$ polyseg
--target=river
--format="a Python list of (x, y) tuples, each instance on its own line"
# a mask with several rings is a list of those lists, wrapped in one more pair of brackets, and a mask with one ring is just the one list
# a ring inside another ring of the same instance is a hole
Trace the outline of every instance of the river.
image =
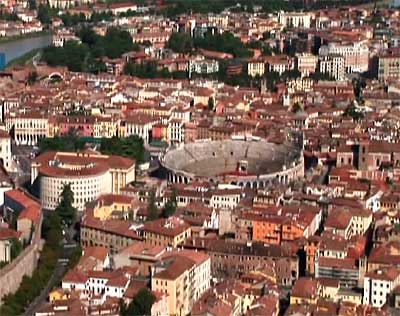
[(15, 41), (11, 41), (3, 43), (0, 43), (0, 53), (5, 53), (5, 62), (6, 64), (12, 60), (21, 56), (35, 49), (46, 47), (52, 44), (52, 34), (46, 34), (41, 36), (36, 36), (29, 38), (16, 39)]

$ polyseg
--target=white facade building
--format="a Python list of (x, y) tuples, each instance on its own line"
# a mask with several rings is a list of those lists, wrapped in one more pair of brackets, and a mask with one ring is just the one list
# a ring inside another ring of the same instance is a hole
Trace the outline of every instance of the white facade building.
[(184, 127), (184, 121), (181, 119), (173, 118), (169, 120), (168, 124), (168, 128), (167, 133), (168, 131), (167, 139), (168, 137), (168, 142), (174, 144), (179, 143), (183, 143), (185, 138)]
[(2, 162), (4, 168), (8, 171), (13, 171), (12, 159), (11, 144), (11, 139), (9, 134), (5, 131), (0, 129), (0, 158)]
[(339, 55), (330, 55), (326, 56), (320, 57), (320, 62), (319, 69), (320, 67), (320, 72), (328, 74), (337, 80), (344, 80), (345, 76), (344, 57)]
[(219, 65), (218, 61), (214, 60), (210, 60), (200, 56), (196, 58), (189, 61), (189, 77), (190, 79), (192, 73), (202, 74), (206, 74), (217, 73), (219, 70)]
[(368, 46), (359, 42), (348, 44), (335, 43), (331, 43), (327, 45), (320, 48), (319, 53), (320, 56), (335, 55), (344, 56), (344, 67), (346, 73), (360, 73), (368, 71), (369, 59), (369, 51)]
[(363, 305), (370, 305), (377, 308), (380, 308), (387, 303), (388, 297), (392, 290), (400, 284), (400, 270), (393, 267), (382, 270), (378, 270), (371, 272), (367, 273), (364, 278), (364, 288)]
[(40, 138), (48, 137), (49, 132), (48, 123), (48, 117), (43, 116), (39, 114), (33, 113), (25, 113), (17, 114), (13, 113), (13, 115), (6, 117), (6, 127), (9, 132), (14, 127), (14, 138), (17, 145), (36, 145)]
[(312, 13), (306, 12), (308, 13), (302, 12), (284, 12), (282, 11), (278, 13), (278, 19), (279, 23), (283, 25), (284, 27), (293, 28), (310, 28), (311, 26)]
[(87, 203), (97, 199), (100, 195), (108, 193), (119, 194), (121, 188), (127, 184), (135, 180), (135, 162), (129, 159), (117, 156), (110, 156), (97, 154), (81, 153), (75, 153), (49, 152), (39, 156), (32, 161), (31, 166), (31, 181), (32, 185), (38, 178), (39, 183), (41, 204), (43, 208), (52, 210), (58, 206), (61, 193), (65, 184), (69, 184), (74, 195), (74, 201), (73, 206), (83, 212)]
[(150, 137), (152, 128), (158, 121), (156, 118), (149, 115), (135, 115), (137, 116), (128, 117), (126, 118), (125, 127), (125, 137), (132, 136), (130, 135), (135, 135), (141, 137), (146, 144), (150, 141)]

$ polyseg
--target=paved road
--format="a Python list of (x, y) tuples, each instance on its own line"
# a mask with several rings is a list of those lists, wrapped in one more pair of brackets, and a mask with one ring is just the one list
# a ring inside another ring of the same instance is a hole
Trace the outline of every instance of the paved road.
[(14, 181), (17, 185), (22, 186), (27, 182), (30, 182), (30, 168), (31, 160), (30, 155), (34, 148), (30, 146), (17, 146), (13, 144), (12, 147), (12, 152), (14, 159), (13, 161), (16, 168), (16, 172), (11, 175)]
[(29, 306), (26, 311), (25, 310), (24, 316), (34, 316), (41, 306), (46, 302), (48, 295), (51, 290), (56, 284), (60, 279), (66, 271), (67, 267), (63, 265), (60, 263), (58, 263), (52, 275), (49, 280), (48, 284), (46, 286), (42, 291)]
[(33, 150), (33, 146), (19, 146), (13, 145), (12, 148), (13, 155), (16, 157), (19, 162), (18, 164), (17, 164), (21, 172), (25, 175), (30, 174), (30, 166), (31, 160), (30, 155)]

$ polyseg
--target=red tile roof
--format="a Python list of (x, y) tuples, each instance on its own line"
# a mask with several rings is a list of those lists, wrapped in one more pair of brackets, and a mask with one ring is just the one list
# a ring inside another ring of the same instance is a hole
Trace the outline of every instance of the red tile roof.
[(17, 189), (13, 189), (6, 192), (5, 193), (5, 197), (10, 199), (16, 202), (22, 206), (22, 207), (26, 208), (30, 206), (39, 206), (39, 203), (25, 193), (21, 190)]
[(78, 271), (78, 270), (72, 269), (74, 270), (69, 270), (63, 279), (63, 282), (70, 283), (74, 283), (85, 284), (88, 279), (88, 277), (84, 274)]
[(291, 295), (295, 297), (303, 298), (308, 299), (313, 299), (317, 297), (319, 293), (319, 287), (318, 282), (316, 279), (308, 278), (299, 278), (294, 285), (292, 291)]
[(18, 216), (18, 220), (27, 219), (28, 219), (34, 223), (37, 223), (40, 217), (40, 215), (41, 211), (39, 206), (35, 205), (30, 205), (22, 210)]

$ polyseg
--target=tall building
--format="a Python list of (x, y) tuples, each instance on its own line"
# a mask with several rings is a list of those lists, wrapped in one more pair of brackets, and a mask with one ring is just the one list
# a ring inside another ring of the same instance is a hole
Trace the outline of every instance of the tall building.
[(319, 66), (320, 72), (328, 74), (337, 80), (342, 80), (346, 77), (345, 76), (344, 57), (339, 55), (326, 55), (328, 56), (324, 56), (320, 57)]
[(151, 290), (168, 294), (168, 306), (170, 315), (185, 315), (189, 314), (193, 305), (210, 286), (211, 280), (211, 265), (210, 256), (205, 253), (187, 250), (180, 250), (166, 253), (162, 260), (156, 264), (153, 268), (151, 283)]
[(278, 13), (278, 17), (279, 23), (285, 26), (285, 27), (294, 28), (309, 28), (311, 27), (311, 23), (312, 13), (308, 12), (284, 12), (282, 11)]
[(362, 43), (358, 42), (358, 43), (345, 44), (337, 43), (331, 43), (325, 46), (322, 46), (319, 51), (319, 55), (323, 56), (332, 55), (338, 55), (344, 57), (344, 67), (346, 73), (351, 73), (358, 72), (360, 73), (368, 71), (369, 59), (369, 51), (368, 46)]
[(312, 54), (308, 53), (304, 53), (300, 54), (296, 54), (296, 60), (297, 68), (300, 73), (305, 76), (307, 76), (310, 74), (315, 72), (317, 68), (318, 62), (318, 57)]
[(11, 155), (12, 157), (11, 148), (11, 140), (10, 136), (6, 131), (0, 130), (0, 156), (1, 162), (4, 168), (8, 171), (12, 171), (12, 160)]
[(391, 267), (386, 269), (373, 271), (367, 273), (364, 279), (364, 290), (363, 303), (366, 305), (371, 305), (374, 307), (380, 308), (386, 304), (389, 296), (393, 289), (400, 285), (400, 270), (394, 267)]
[(396, 53), (398, 54), (388, 54), (382, 55), (378, 57), (378, 79), (383, 80), (385, 80), (393, 78), (400, 78), (400, 54)]
[(60, 195), (65, 184), (70, 184), (74, 195), (74, 201), (73, 206), (82, 211), (84, 210), (86, 203), (94, 201), (101, 195), (107, 193), (119, 193), (121, 188), (127, 184), (135, 180), (135, 162), (130, 159), (118, 156), (112, 156), (102, 155), (95, 152), (79, 152), (75, 153), (57, 152), (46, 152), (33, 160), (31, 164), (31, 184), (37, 183), (40, 191), (40, 198), (44, 209), (55, 209), (59, 202)]

